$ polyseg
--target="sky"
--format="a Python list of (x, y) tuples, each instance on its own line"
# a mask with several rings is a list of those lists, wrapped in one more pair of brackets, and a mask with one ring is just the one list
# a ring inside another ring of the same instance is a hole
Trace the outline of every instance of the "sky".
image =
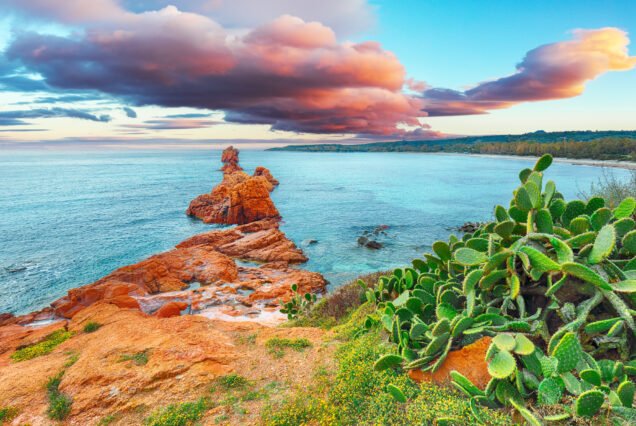
[(426, 0), (375, 1), (355, 0), (35, 0), (1, 0), (0, 9), (0, 145), (57, 147), (61, 145), (86, 146), (109, 143), (115, 146), (184, 146), (204, 142), (232, 142), (252, 147), (298, 143), (415, 140), (470, 135), (522, 133), (536, 131), (636, 129), (636, 48), (629, 43), (636, 35), (636, 1), (516, 1), (492, 0), (487, 2)]

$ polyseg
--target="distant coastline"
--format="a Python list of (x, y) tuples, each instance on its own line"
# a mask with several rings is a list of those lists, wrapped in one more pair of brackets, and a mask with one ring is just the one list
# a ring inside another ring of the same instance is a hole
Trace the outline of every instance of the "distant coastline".
[[(636, 162), (629, 161), (615, 160), (578, 159), (563, 157), (555, 157), (553, 161), (557, 163), (565, 163), (577, 165), (581, 165), (599, 167), (603, 167), (618, 168), (632, 170), (636, 170)], [(509, 154), (482, 154), (464, 153), (438, 152), (442, 154), (465, 156), (483, 157), (490, 158), (500, 158), (512, 160), (525, 159), (532, 162), (537, 160), (540, 157), (536, 156), (508, 155)], [(431, 153), (422, 153), (425, 154), (433, 154)]]

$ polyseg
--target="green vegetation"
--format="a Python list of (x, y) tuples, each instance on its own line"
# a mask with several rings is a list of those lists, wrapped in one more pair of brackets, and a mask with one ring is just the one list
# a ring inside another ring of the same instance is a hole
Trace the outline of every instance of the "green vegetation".
[(57, 420), (64, 420), (69, 414), (71, 410), (72, 400), (69, 396), (59, 391), (59, 386), (64, 374), (64, 370), (49, 379), (46, 386), (49, 402), (49, 406), (47, 413), (50, 419)]
[[(392, 370), (379, 371), (373, 370), (373, 363), (379, 356), (387, 351), (388, 347), (384, 342), (379, 327), (366, 331), (362, 325), (365, 316), (354, 313), (349, 321), (341, 325), (347, 329), (357, 329), (356, 336), (345, 342), (336, 353), (337, 368), (335, 372), (319, 371), (314, 378), (312, 386), (297, 392), (283, 402), (269, 404), (262, 413), (263, 422), (268, 425), (336, 424), (341, 425), (373, 425), (432, 424), (437, 417), (452, 417), (456, 424), (473, 424), (469, 400), (452, 389), (446, 389), (431, 385), (417, 385), (405, 375)], [(497, 425), (505, 425), (513, 423), (504, 413), (485, 409), (488, 420), (486, 424)], [(406, 403), (398, 403), (387, 391), (391, 384), (400, 388), (409, 399)], [(366, 304), (359, 308), (363, 312), (369, 312)]]
[(283, 357), (285, 352), (284, 351), (288, 348), (300, 352), (304, 351), (307, 348), (312, 346), (311, 342), (308, 339), (302, 338), (291, 339), (274, 337), (266, 341), (265, 344), (266, 346), (274, 357), (279, 358)]
[(217, 383), (225, 390), (236, 389), (244, 389), (249, 385), (249, 381), (244, 377), (238, 374), (232, 373), (232, 374), (221, 376), (217, 379)]
[(636, 198), (636, 170), (632, 170), (629, 178), (625, 180), (617, 178), (614, 173), (606, 170), (604, 170), (601, 178), (599, 178), (597, 182), (592, 184), (589, 192), (580, 194), (581, 198), (588, 199), (597, 196), (605, 199), (608, 207), (613, 208), (617, 206), (622, 200), (629, 197)]
[(91, 333), (96, 331), (102, 326), (100, 323), (94, 322), (90, 321), (92, 322), (89, 322), (84, 326), (83, 331), (86, 333)]
[(48, 335), (40, 342), (17, 350), (11, 355), (11, 359), (15, 362), (19, 362), (32, 359), (50, 353), (59, 345), (71, 337), (73, 333), (64, 329), (60, 329)]
[(178, 404), (171, 404), (156, 411), (144, 420), (145, 426), (187, 426), (196, 424), (212, 406), (209, 400), (205, 398), (201, 398), (194, 402), (189, 402)]
[(111, 424), (117, 420), (118, 418), (117, 414), (113, 414), (105, 416), (104, 417), (100, 419), (100, 421), (96, 424), (99, 426), (107, 426)]
[(539, 156), (549, 153), (557, 157), (577, 158), (607, 160), (623, 160), (636, 161), (636, 131), (606, 131), (594, 132), (590, 131), (576, 132), (545, 132), (539, 131), (520, 135), (503, 135), (479, 136), (437, 140), (384, 142), (356, 145), (324, 144), (318, 145), (296, 145), (270, 149), (277, 150), (319, 152), (441, 152), (487, 154), (499, 154), (533, 156)]
[(0, 408), (0, 425), (2, 425), (9, 422), (15, 418), (19, 413), (18, 409), (14, 407), (2, 407), (4, 408)]
[[(396, 349), (378, 358), (374, 366), (377, 371), (395, 369), (437, 371), (451, 350), (463, 347), (485, 336), (493, 337), (486, 359), (491, 380), (486, 389), (480, 389), (459, 373), (453, 372), (453, 385), (470, 398), (471, 410), (476, 421), (482, 423), (490, 417), (483, 414), (484, 407), (513, 407), (530, 424), (540, 424), (539, 415), (530, 405), (563, 407), (558, 413), (543, 417), (545, 421), (600, 415), (604, 424), (611, 418), (629, 422), (636, 417), (636, 410), (632, 408), (635, 386), (631, 378), (636, 375), (636, 325), (634, 318), (636, 303), (636, 234), (634, 217), (636, 199), (626, 198), (611, 210), (601, 197), (566, 202), (552, 181), (544, 182), (543, 172), (552, 164), (552, 156), (540, 157), (533, 170), (524, 169), (519, 176), (521, 182), (508, 208), (495, 206), (496, 221), (482, 225), (476, 232), (433, 243), (433, 252), (413, 261), (413, 267), (395, 270), (391, 275), (380, 278), (377, 287), (370, 289), (362, 282), (368, 302), (377, 305), (377, 311), (366, 318), (365, 325), (370, 331), (379, 326), (385, 329)], [(409, 396), (409, 390), (395, 384), (387, 390), (397, 401)]]
[(290, 300), (287, 302), (280, 301), (281, 308), (279, 312), (286, 314), (289, 320), (296, 319), (300, 313), (302, 315), (308, 313), (317, 298), (316, 294), (310, 293), (306, 293), (302, 295), (298, 293), (298, 284), (291, 284), (291, 290), (293, 294)]
[(133, 354), (122, 354), (119, 359), (119, 363), (120, 362), (132, 361), (136, 366), (142, 366), (147, 364), (149, 359), (148, 351), (143, 351)]

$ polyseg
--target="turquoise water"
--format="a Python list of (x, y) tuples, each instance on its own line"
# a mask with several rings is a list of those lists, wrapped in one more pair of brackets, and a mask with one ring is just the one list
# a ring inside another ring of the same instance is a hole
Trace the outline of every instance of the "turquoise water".
[[(0, 312), (22, 313), (44, 307), (71, 288), (91, 282), (117, 268), (170, 248), (183, 239), (214, 227), (185, 217), (184, 211), (192, 198), (211, 189), (221, 179), (219, 151), (173, 151), (0, 152)], [(269, 168), (281, 184), (273, 193), (273, 198), (284, 219), (283, 231), (304, 249), (310, 260), (304, 267), (323, 273), (334, 287), (362, 273), (403, 265), (426, 250), (435, 239), (447, 237), (450, 228), (466, 222), (490, 219), (494, 203), (507, 203), (519, 170), (529, 165), (531, 161), (451, 155), (388, 153), (313, 153), (242, 151), (241, 163), (248, 172), (259, 165)], [(558, 163), (547, 172), (567, 197), (573, 197), (601, 175), (602, 168)], [(383, 223), (389, 226), (384, 249), (376, 251), (359, 247), (355, 241), (363, 232)], [(628, 175), (625, 170), (615, 170), (617, 175)]]

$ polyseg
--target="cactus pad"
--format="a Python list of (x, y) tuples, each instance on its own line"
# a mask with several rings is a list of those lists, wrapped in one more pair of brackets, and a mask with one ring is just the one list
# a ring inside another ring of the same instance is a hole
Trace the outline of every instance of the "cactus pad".
[(600, 409), (603, 404), (604, 400), (604, 395), (601, 391), (597, 390), (591, 390), (582, 393), (576, 400), (575, 405), (575, 411), (578, 416), (591, 417), (595, 415)]

